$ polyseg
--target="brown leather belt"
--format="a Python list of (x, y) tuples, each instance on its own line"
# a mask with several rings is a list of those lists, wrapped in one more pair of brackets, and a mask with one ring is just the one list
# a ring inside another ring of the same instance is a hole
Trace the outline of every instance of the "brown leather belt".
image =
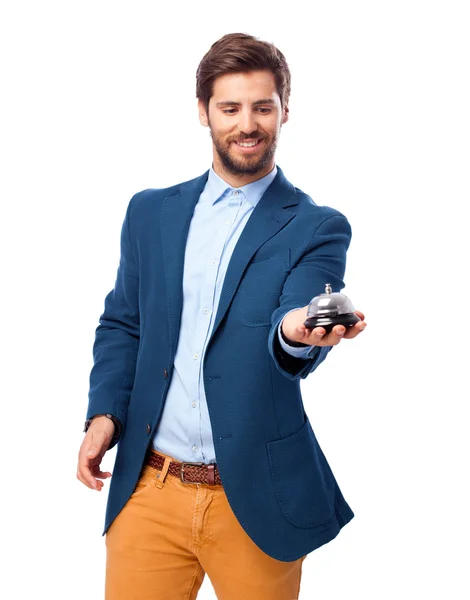
[[(211, 485), (222, 485), (216, 463), (185, 462), (171, 461), (168, 469), (168, 473), (179, 478), (184, 483), (199, 483)], [(162, 470), (165, 461), (164, 457), (150, 450), (147, 455), (145, 463), (153, 467), (158, 470)]]

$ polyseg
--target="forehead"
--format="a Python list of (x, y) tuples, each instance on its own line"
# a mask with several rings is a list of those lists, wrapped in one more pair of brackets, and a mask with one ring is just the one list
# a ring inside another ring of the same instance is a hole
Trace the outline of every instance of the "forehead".
[(230, 73), (217, 77), (213, 86), (213, 94), (210, 101), (213, 103), (224, 101), (245, 102), (254, 102), (262, 98), (270, 98), (280, 104), (280, 99), (277, 92), (275, 78), (271, 71), (254, 71), (247, 73)]

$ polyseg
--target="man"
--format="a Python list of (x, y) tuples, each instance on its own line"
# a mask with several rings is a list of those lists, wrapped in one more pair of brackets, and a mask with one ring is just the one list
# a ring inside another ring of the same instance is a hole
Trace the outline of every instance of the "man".
[(130, 199), (121, 233), (121, 256), (115, 286), (105, 299), (105, 309), (96, 332), (85, 437), (79, 453), (78, 477), (86, 486), (99, 490), (110, 473), (99, 470), (104, 452), (119, 442), (108, 501), (105, 527), (107, 555), (106, 600), (195, 599), (206, 572), (220, 600), (291, 600), (299, 595), (302, 561), (309, 552), (332, 540), (353, 515), (320, 448), (303, 407), (299, 381), (315, 370), (341, 338), (354, 338), (365, 326), (363, 313), (356, 311), (361, 321), (347, 330), (338, 325), (328, 334), (320, 327), (310, 330), (304, 326), (309, 302), (330, 283), (334, 291), (341, 290), (351, 232), (347, 219), (335, 209), (318, 205), (287, 181), (274, 159), (280, 129), (287, 119), (291, 76), (283, 54), (272, 45), (245, 34), (229, 34), (217, 41), (203, 58), (197, 70), (197, 93), (200, 123), (210, 129), (213, 146), (213, 167), (202, 176), (166, 189), (144, 190)]

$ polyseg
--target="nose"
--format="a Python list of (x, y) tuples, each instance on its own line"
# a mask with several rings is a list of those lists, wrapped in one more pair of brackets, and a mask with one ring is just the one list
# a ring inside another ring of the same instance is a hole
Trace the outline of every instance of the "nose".
[(240, 118), (238, 123), (238, 127), (239, 131), (243, 133), (247, 136), (256, 132), (257, 130), (257, 125), (255, 117), (251, 111), (240, 111)]

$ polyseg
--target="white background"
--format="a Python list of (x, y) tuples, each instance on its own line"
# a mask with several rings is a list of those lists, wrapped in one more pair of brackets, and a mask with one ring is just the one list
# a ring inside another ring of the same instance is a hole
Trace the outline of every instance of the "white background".
[[(241, 31), (275, 43), (287, 57), (292, 73), (290, 120), (283, 128), (276, 160), (288, 178), (320, 204), (331, 205), (347, 215), (353, 230), (344, 291), (365, 315), (369, 328), (355, 341), (344, 340), (302, 385), (305, 406), (330, 465), (355, 516), (334, 540), (309, 555), (304, 563), (300, 600), (469, 599), (468, 437), (468, 295), (469, 109), (469, 21), (466, 2), (372, 1), (261, 3), (250, 1), (189, 3), (83, 1), (3, 2), (0, 11), (1, 89), (1, 155), (2, 401), (1, 424), (2, 490), (2, 571), (0, 595), (4, 598), (103, 599), (105, 554), (102, 533), (109, 480), (100, 494), (86, 488), (75, 478), (78, 449), (82, 441), (94, 334), (107, 292), (113, 287), (119, 258), (119, 232), (129, 198), (140, 189), (170, 185), (201, 175), (211, 164), (209, 131), (198, 124), (194, 75), (200, 59), (214, 41), (226, 33)], [(207, 576), (198, 598), (215, 599)], [(114, 451), (108, 452), (103, 464), (112, 471)]]

